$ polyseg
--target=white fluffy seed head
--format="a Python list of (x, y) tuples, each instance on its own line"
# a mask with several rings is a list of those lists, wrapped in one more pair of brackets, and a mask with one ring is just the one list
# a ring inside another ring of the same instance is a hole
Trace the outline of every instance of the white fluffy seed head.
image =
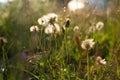
[(105, 65), (107, 63), (105, 59), (101, 59), (103, 58), (101, 56), (97, 56), (96, 59), (96, 63), (101, 65)]
[(38, 32), (39, 30), (38, 26), (34, 26), (36, 25), (30, 27), (30, 32), (36, 32), (34, 31)]
[(76, 25), (73, 29), (74, 32), (78, 31), (79, 29), (78, 25), (77, 27)]
[(58, 24), (54, 23), (55, 24), (50, 24), (45, 28), (45, 32), (46, 34), (59, 33), (60, 31), (60, 26)]
[(98, 30), (98, 31), (102, 29), (104, 27), (104, 23), (100, 21), (96, 24), (96, 30)]
[(47, 26), (49, 23), (53, 23), (57, 21), (58, 15), (54, 13), (49, 13), (45, 15), (38, 19), (38, 23), (43, 26)]
[(85, 50), (89, 50), (89, 49), (93, 48), (94, 44), (95, 46), (95, 41), (94, 43), (93, 39), (87, 39), (83, 41), (82, 42), (81, 47)]

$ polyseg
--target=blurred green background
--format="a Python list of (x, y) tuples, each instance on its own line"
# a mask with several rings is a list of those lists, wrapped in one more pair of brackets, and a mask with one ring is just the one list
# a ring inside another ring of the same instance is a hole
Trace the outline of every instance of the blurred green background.
[[(120, 80), (120, 0), (105, 0), (108, 1), (109, 6), (106, 6), (107, 10), (103, 11), (104, 14), (100, 15), (96, 13), (92, 15), (92, 9), (90, 5), (89, 7), (87, 2), (86, 4), (86, 7), (80, 11), (73, 13), (69, 11), (68, 12), (67, 5), (70, 0), (8, 0), (8, 2), (1, 2), (0, 5), (0, 37), (4, 37), (7, 39), (8, 43), (4, 45), (4, 53), (7, 55), (7, 61), (9, 62), (6, 62), (8, 69), (6, 75), (4, 74), (3, 69), (3, 65), (4, 63), (2, 59), (3, 47), (1, 44), (0, 47), (0, 80), (54, 80), (87, 80), (80, 76), (81, 74), (85, 76), (84, 73), (84, 69), (81, 67), (85, 67), (83, 63), (84, 63), (84, 51), (78, 49), (78, 48), (77, 44), (73, 40), (74, 36), (73, 31), (72, 33), (72, 28), (76, 25), (80, 26), (80, 30), (83, 34), (80, 36), (80, 41), (84, 39), (85, 31), (88, 27), (89, 23), (93, 22), (102, 21), (105, 23), (105, 28), (99, 35), (99, 32), (92, 35), (91, 37), (95, 39), (99, 44), (96, 45), (96, 50), (93, 50), (93, 53), (101, 53), (100, 55), (107, 59), (108, 63), (102, 70), (107, 72), (103, 74), (107, 74), (106, 78), (101, 74), (99, 74), (100, 79), (93, 79), (98, 80)], [(61, 26), (64, 24), (64, 19), (68, 17), (70, 17), (71, 21), (70, 25), (70, 29), (67, 34), (70, 39), (65, 40), (63, 34), (58, 36), (50, 36), (50, 37), (44, 34), (42, 26), (39, 25), (37, 21), (40, 17), (44, 15), (45, 14), (50, 13), (53, 12), (59, 15), (59, 22)], [(32, 35), (35, 35), (31, 33), (30, 34), (29, 28), (33, 25), (38, 25), (40, 29), (39, 35), (41, 40), (42, 46), (37, 46), (31, 41)], [(35, 65), (28, 64), (27, 61), (26, 57), (30, 55), (30, 56), (38, 53), (40, 51), (45, 52), (46, 55), (43, 58), (35, 59)], [(59, 66), (61, 66), (58, 68), (65, 67), (69, 71), (64, 74), (63, 73), (57, 74), (58, 65)], [(67, 48), (67, 53), (65, 53), (64, 55), (64, 48), (61, 41), (66, 42)], [(49, 67), (51, 68), (53, 72), (46, 71), (40, 70), (42, 69), (46, 69)], [(32, 51), (33, 47), (34, 44), (37, 48), (36, 52)], [(66, 56), (69, 56), (70, 62), (66, 62)], [(87, 13), (88, 14), (90, 13), (89, 17), (86, 18)], [(48, 66), (43, 66), (48, 63), (49, 63)], [(39, 79), (34, 77), (39, 76)], [(64, 9), (66, 9), (66, 12), (64, 12)], [(48, 40), (51, 43), (47, 43)], [(56, 42), (57, 44), (58, 47), (56, 47)], [(45, 47), (43, 48), (41, 50), (41, 47)], [(36, 63), (38, 64), (39, 62), (39, 67)], [(32, 76), (34, 78), (31, 78), (31, 74)], [(72, 42), (73, 41), (73, 45), (71, 44)], [(93, 6), (91, 2), (90, 4)], [(56, 66), (57, 64), (57, 68), (56, 70)], [(74, 70), (72, 69), (70, 68), (74, 68)], [(7, 79), (5, 78), (3, 77), (7, 77)], [(68, 55), (66, 54), (71, 53)]]

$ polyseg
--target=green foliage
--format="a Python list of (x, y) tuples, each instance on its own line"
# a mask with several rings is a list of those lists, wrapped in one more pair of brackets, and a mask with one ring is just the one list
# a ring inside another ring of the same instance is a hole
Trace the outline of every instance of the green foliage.
[[(119, 80), (120, 78), (120, 67), (119, 69), (120, 63), (120, 53), (119, 55), (120, 49), (120, 33), (119, 35), (120, 29), (120, 23), (119, 6), (115, 6), (115, 4), (112, 5), (113, 9), (111, 8), (114, 12), (110, 12), (110, 13), (106, 18), (106, 14), (100, 15), (95, 14), (90, 11), (88, 7), (75, 13), (70, 12), (70, 11), (63, 7), (62, 3), (66, 4), (67, 1), (63, 0), (41, 0), (37, 1), (29, 0), (15, 0), (15, 1), (7, 4), (2, 7), (0, 7), (0, 37), (4, 37), (6, 38), (8, 42), (3, 45), (2, 39), (0, 39), (0, 80), (3, 80), (4, 74), (5, 72), (7, 75), (8, 80), (64, 80), (88, 80), (86, 79), (93, 80)], [(46, 27), (38, 24), (37, 20), (39, 19), (42, 15), (53, 12), (54, 12), (58, 14), (58, 19), (57, 23), (59, 23), (61, 31), (59, 34), (46, 34), (44, 31)], [(86, 50), (82, 49), (81, 45), (84, 40), (90, 38), (94, 39), (95, 45), (92, 49), (88, 50)], [(89, 33), (89, 27), (93, 24), (97, 23), (97, 22), (101, 21), (104, 23), (104, 27), (100, 30), (96, 30), (95, 32)], [(107, 64), (97, 64), (96, 62), (96, 58), (97, 56), (101, 56), (102, 58), (106, 59)], [(37, 25), (39, 28), (39, 32), (30, 32), (29, 29), (32, 25)], [(70, 18), (70, 23), (67, 28), (65, 25), (66, 23), (66, 18)], [(79, 29), (75, 31), (73, 30), (75, 26), (79, 26)], [(2, 71), (2, 67), (3, 63), (6, 70), (7, 71)], [(2, 55), (6, 55), (5, 57)], [(66, 11), (63, 10), (65, 9)]]

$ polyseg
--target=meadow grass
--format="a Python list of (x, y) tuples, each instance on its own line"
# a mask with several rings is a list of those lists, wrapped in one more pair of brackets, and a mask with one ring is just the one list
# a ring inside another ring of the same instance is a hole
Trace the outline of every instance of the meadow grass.
[[(118, 11), (113, 9), (116, 12), (111, 12), (111, 14), (107, 15), (108, 14), (99, 15), (95, 14), (87, 8), (84, 9), (86, 10), (79, 10), (74, 13), (71, 12), (65, 8), (64, 9), (66, 10), (62, 10), (56, 14), (58, 14), (58, 21), (56, 21), (56, 17), (50, 17), (50, 21), (47, 22), (51, 25), (52, 25), (52, 29), (51, 34), (49, 30), (48, 33), (45, 33), (46, 26), (38, 24), (37, 20), (33, 22), (37, 23), (38, 30), (34, 26), (32, 31), (27, 31), (22, 34), (28, 34), (25, 36), (21, 34), (20, 36), (25, 38), (23, 38), (20, 42), (19, 38), (17, 39), (16, 33), (14, 33), (10, 29), (4, 28), (3, 27), (0, 31), (1, 35), (0, 36), (4, 35), (8, 36), (11, 41), (7, 41), (9, 42), (5, 44), (3, 38), (0, 37), (0, 45), (1, 59), (0, 63), (1, 67), (0, 72), (0, 80), (54, 80), (120, 80), (120, 26), (120, 16)], [(96, 25), (99, 21), (103, 23), (99, 25), (104, 27), (101, 28), (97, 28)], [(60, 33), (56, 31), (59, 30), (55, 25), (55, 23), (60, 25)], [(23, 48), (21, 48), (21, 45), (27, 45)], [(88, 40), (88, 41), (83, 44), (84, 40)], [(13, 33), (12, 34), (7, 34), (6, 29), (9, 33)], [(10, 36), (14, 34), (14, 35), (12, 39), (10, 37)], [(27, 27), (23, 29), (25, 29), (29, 30), (29, 28)], [(10, 58), (12, 54), (12, 57), (14, 53), (14, 57)], [(17, 33), (22, 32), (22, 28), (21, 30)], [(89, 30), (91, 26), (93, 29)], [(9, 25), (7, 24), (3, 24), (7, 26)], [(45, 16), (48, 15), (46, 12)], [(6, 22), (8, 21), (5, 18)], [(75, 26), (77, 26), (76, 30)], [(13, 30), (17, 30), (17, 27), (16, 29)], [(11, 54), (10, 56), (9, 53), (11, 53)], [(23, 40), (24, 43), (22, 43)], [(18, 24), (13, 24), (16, 25)]]

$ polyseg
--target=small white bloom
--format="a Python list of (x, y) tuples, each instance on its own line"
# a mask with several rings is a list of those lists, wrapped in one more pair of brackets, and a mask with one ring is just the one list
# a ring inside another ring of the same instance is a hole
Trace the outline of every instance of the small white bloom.
[(105, 59), (102, 59), (101, 61), (100, 59), (100, 63), (104, 65), (106, 64), (106, 63)]
[(95, 26), (90, 26), (88, 32), (91, 33), (95, 32), (96, 30)]
[(60, 26), (58, 24), (54, 23), (55, 24), (50, 24), (45, 28), (45, 32), (46, 34), (59, 33), (60, 31)]
[(54, 26), (56, 29), (55, 28), (55, 33), (59, 33), (60, 31), (60, 26), (59, 25), (55, 23)]
[(45, 28), (45, 32), (46, 34), (50, 34), (54, 32), (52, 27), (49, 26)]
[(95, 46), (95, 41), (94, 43), (93, 39), (87, 39), (83, 41), (82, 42), (81, 47), (86, 50), (88, 50), (92, 48), (93, 48), (94, 44)]
[(2, 37), (0, 37), (0, 43), (7, 43), (8, 42), (6, 38)]
[(44, 26), (48, 25), (49, 21), (49, 17), (48, 16), (44, 16), (40, 18), (39, 17), (38, 22), (39, 24)]
[(78, 25), (77, 27), (76, 25), (73, 29), (74, 32), (78, 31), (79, 29)]
[(104, 23), (100, 21), (100, 23), (99, 21), (96, 25), (96, 30), (100, 30), (104, 27)]
[(49, 13), (45, 16), (48, 16), (50, 18), (55, 18), (57, 20), (58, 15), (54, 13)]
[(84, 6), (85, 6), (83, 2), (78, 0), (71, 0), (68, 4), (68, 6), (69, 10), (75, 12), (76, 10), (84, 8)]
[(45, 15), (49, 17), (49, 23), (52, 24), (56, 22), (58, 18), (58, 16), (54, 13), (48, 13), (50, 14)]
[(1, 68), (1, 71), (4, 72), (5, 70), (5, 68)]
[(53, 23), (57, 21), (57, 17), (59, 17), (54, 13), (49, 13), (47, 14), (42, 17), (38, 19), (38, 23), (41, 25), (46, 26), (50, 23)]
[(31, 27), (30, 28), (30, 32), (32, 32), (37, 31), (38, 33), (39, 29), (37, 25), (36, 27), (35, 25)]
[(101, 56), (97, 56), (96, 59), (96, 63), (99, 64), (105, 65), (107, 62), (106, 62), (104, 58), (103, 60)]

